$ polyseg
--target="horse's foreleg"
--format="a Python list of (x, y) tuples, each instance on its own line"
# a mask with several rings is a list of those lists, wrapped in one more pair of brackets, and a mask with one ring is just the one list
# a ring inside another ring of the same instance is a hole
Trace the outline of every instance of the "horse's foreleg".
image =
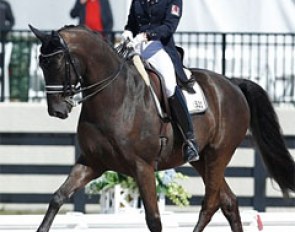
[(144, 206), (146, 215), (146, 220), (148, 227), (151, 232), (160, 232), (162, 231), (162, 227), (159, 210), (158, 208), (157, 201), (156, 187), (154, 171), (152, 167), (150, 166), (145, 165), (141, 163), (142, 164), (136, 165), (138, 166), (136, 169), (135, 179), (138, 185), (141, 197), (143, 201)]
[(77, 163), (72, 169), (68, 177), (58, 190), (54, 194), (52, 200), (50, 201), (48, 209), (46, 213), (42, 222), (37, 231), (40, 232), (45, 232), (49, 231), (51, 225), (56, 215), (66, 199), (70, 198), (75, 192), (83, 187), (91, 180), (97, 177), (101, 174), (91, 168), (81, 164)]
[(206, 186), (206, 193), (203, 201), (201, 210), (199, 214), (199, 217), (198, 222), (193, 231), (194, 232), (199, 232), (203, 231), (206, 226), (207, 226), (215, 212), (218, 210), (219, 206), (219, 192), (218, 188), (213, 187), (215, 188), (208, 189)]
[(221, 209), (223, 213), (227, 219), (231, 227), (232, 231), (236, 232), (240, 232), (243, 231), (241, 220), (238, 207), (238, 203), (236, 197), (233, 193), (228, 185), (224, 179), (223, 187), (222, 185), (220, 195), (221, 205)]
[[(215, 212), (221, 207), (222, 211), (229, 222), (233, 232), (242, 232), (243, 230), (239, 213), (238, 206), (236, 198), (225, 181), (224, 176), (224, 171), (226, 167), (227, 161), (231, 157), (231, 153), (227, 151), (218, 151), (207, 150), (204, 156), (205, 158), (199, 162), (193, 163), (192, 164), (199, 172), (203, 179), (205, 184), (205, 195), (201, 211), (199, 216), (199, 220), (195, 228), (194, 227), (194, 232), (199, 232), (203, 231), (205, 227), (210, 221)], [(223, 158), (227, 157), (228, 159)]]

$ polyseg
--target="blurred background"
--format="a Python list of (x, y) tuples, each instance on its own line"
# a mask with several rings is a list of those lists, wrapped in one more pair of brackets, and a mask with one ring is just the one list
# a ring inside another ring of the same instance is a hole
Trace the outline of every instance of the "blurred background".
[[(70, 118), (65, 121), (48, 117), (47, 112), (43, 77), (37, 61), (40, 45), (28, 28), (28, 23), (44, 31), (56, 30), (66, 25), (77, 24), (79, 20), (69, 17), (76, 0), (7, 0), (10, 5), (16, 22), (8, 33), (1, 32), (0, 94), (0, 213), (20, 212), (18, 213), (42, 212), (46, 209), (51, 195), (62, 183), (79, 153), (79, 149), (76, 143), (75, 132), (80, 108), (75, 109)], [(184, 14), (175, 37), (176, 44), (183, 47), (185, 51), (185, 65), (192, 68), (196, 67), (208, 69), (228, 76), (251, 79), (261, 85), (268, 93), (277, 110), (286, 142), (291, 153), (295, 158), (295, 86), (295, 0), (184, 0)], [(289, 200), (283, 200), (277, 186), (268, 177), (249, 135), (238, 149), (226, 173), (229, 182), (237, 196), (242, 208), (263, 211), (295, 211), (295, 199), (293, 194)], [(192, 195), (190, 206), (181, 208), (175, 207), (169, 201), (165, 202), (170, 209), (178, 211), (195, 211), (200, 204), (204, 193), (204, 187), (200, 178), (188, 165), (176, 169), (191, 178), (183, 180), (183, 185)], [(114, 23), (111, 31), (107, 31), (112, 44), (118, 43), (127, 18), (130, 0), (110, 0)], [(62, 210), (76, 210), (84, 212), (98, 212), (100, 207), (98, 203), (100, 196), (90, 197), (81, 190)]]
[[(226, 0), (221, 0), (217, 1), (211, 0), (183, 0), (184, 12), (178, 31), (202, 31), (225, 32), (277, 32), (290, 33), (294, 32), (295, 27), (294, 22), (294, 0)], [(55, 0), (8, 0), (14, 12), (16, 22), (14, 29), (28, 29), (28, 23), (45, 30), (57, 29), (64, 25), (77, 23), (77, 20), (72, 20), (69, 13), (75, 2), (74, 0), (65, 0), (61, 1)], [(114, 25), (113, 29), (116, 31), (121, 31), (125, 24), (131, 0), (109, 0), (112, 10), (114, 18)]]

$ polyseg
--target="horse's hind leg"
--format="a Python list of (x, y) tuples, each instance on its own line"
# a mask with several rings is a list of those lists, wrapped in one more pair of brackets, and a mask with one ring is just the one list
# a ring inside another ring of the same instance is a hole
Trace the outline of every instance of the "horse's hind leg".
[(236, 197), (224, 179), (223, 187), (222, 185), (220, 193), (221, 206), (221, 209), (223, 213), (227, 219), (231, 227), (232, 231), (243, 231), (240, 215), (238, 207), (238, 203)]
[(49, 204), (49, 207), (46, 213), (42, 222), (37, 231), (40, 232), (45, 232), (49, 231), (51, 225), (56, 215), (66, 199), (70, 198), (75, 192), (83, 187), (91, 180), (99, 176), (103, 172), (99, 173), (96, 169), (95, 171), (90, 167), (84, 165), (80, 163), (76, 163), (72, 169), (68, 177), (58, 190), (54, 194), (52, 199)]

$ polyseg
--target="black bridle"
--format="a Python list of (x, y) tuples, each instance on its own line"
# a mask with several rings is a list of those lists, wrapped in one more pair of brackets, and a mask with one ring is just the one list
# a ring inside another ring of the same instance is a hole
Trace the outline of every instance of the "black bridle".
[[(74, 107), (84, 102), (90, 98), (94, 96), (103, 90), (111, 84), (115, 80), (116, 80), (120, 73), (123, 68), (125, 62), (121, 62), (118, 68), (114, 73), (102, 80), (91, 85), (83, 86), (83, 80), (77, 67), (76, 63), (73, 58), (66, 43), (60, 34), (58, 32), (58, 38), (59, 36), (61, 46), (58, 50), (48, 54), (41, 53), (40, 56), (44, 58), (48, 58), (53, 57), (59, 54), (63, 54), (65, 62), (65, 80), (63, 85), (45, 85), (45, 90), (47, 94), (63, 94), (65, 101), (69, 103), (70, 105)], [(77, 82), (74, 86), (71, 82), (71, 66), (77, 79)], [(84, 94), (82, 98), (78, 100), (74, 100), (74, 96), (80, 93)], [(93, 91), (86, 95), (84, 91)]]

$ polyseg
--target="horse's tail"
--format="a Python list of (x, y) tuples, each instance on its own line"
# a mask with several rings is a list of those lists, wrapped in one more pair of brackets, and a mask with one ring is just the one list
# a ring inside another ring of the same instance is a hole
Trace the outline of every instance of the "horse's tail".
[(282, 135), (281, 130), (277, 116), (271, 102), (268, 97), (267, 93), (257, 84), (249, 80), (243, 79), (231, 78), (231, 82), (239, 86), (246, 98), (251, 112), (251, 117), (250, 128), (255, 141), (271, 178), (273, 178), (278, 184), (283, 192), (284, 196), (288, 196), (289, 191), (295, 192), (295, 163), (286, 146)]

